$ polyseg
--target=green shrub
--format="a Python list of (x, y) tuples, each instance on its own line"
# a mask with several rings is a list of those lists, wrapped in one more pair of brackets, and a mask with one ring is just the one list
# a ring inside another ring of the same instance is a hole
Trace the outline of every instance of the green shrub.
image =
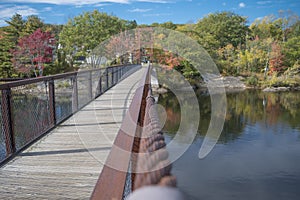
[(296, 75), (297, 76), (290, 76), (284, 75), (277, 77), (277, 76), (275, 73), (272, 77), (263, 82), (263, 86), (268, 87), (298, 87), (300, 84), (300, 77)]
[(245, 85), (252, 86), (257, 86), (258, 84), (258, 80), (257, 76), (253, 75), (253, 76), (248, 77), (245, 82), (247, 84)]

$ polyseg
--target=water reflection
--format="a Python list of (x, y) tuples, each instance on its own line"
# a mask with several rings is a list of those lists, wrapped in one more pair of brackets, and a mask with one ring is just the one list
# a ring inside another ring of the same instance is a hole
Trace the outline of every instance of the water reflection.
[[(173, 164), (173, 173), (177, 176), (179, 188), (185, 192), (192, 199), (298, 199), (300, 195), (300, 153), (300, 126), (299, 122), (300, 116), (300, 92), (278, 93), (266, 93), (255, 90), (247, 90), (247, 91), (227, 94), (227, 113), (223, 131), (217, 145), (213, 150), (205, 159), (199, 160), (198, 153), (210, 121), (210, 97), (200, 92), (197, 92), (198, 96), (201, 116), (199, 124), (198, 134), (193, 143), (184, 155)], [(167, 141), (170, 141), (176, 132), (180, 122), (180, 108), (175, 96), (171, 92), (160, 96), (159, 103), (165, 106), (167, 115), (167, 120), (163, 130), (166, 132)]]
[[(226, 143), (238, 138), (243, 132), (247, 125), (253, 125), (257, 123), (261, 124), (262, 128), (266, 128), (279, 123), (283, 123), (295, 129), (300, 130), (300, 126), (299, 122), (300, 116), (300, 92), (280, 93), (267, 93), (257, 90), (245, 90), (247, 91), (232, 93), (227, 93), (227, 107), (226, 122), (224, 125), (224, 129), (219, 140), (219, 143)], [(167, 120), (164, 126), (164, 131), (169, 132), (171, 135), (177, 132), (181, 119), (180, 107), (178, 102), (173, 93), (169, 92), (170, 93), (163, 94), (159, 96), (159, 103), (165, 107), (167, 116)], [(210, 96), (198, 91), (197, 96), (199, 101), (200, 113), (201, 119), (199, 123), (199, 136), (205, 136), (210, 121), (211, 113)], [(190, 97), (186, 96), (187, 100)]]

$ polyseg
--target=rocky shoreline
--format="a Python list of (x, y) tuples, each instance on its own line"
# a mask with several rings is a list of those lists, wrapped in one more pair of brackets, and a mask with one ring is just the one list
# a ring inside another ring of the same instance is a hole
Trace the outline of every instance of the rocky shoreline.
[[(219, 87), (224, 87), (227, 93), (228, 92), (238, 92), (242, 91), (246, 89), (260, 89), (264, 92), (283, 92), (300, 91), (300, 86), (296, 87), (269, 87), (265, 88), (255, 87), (248, 87), (244, 82), (244, 78), (242, 77), (224, 76), (226, 77), (220, 76), (210, 76), (203, 82), (196, 86), (196, 88), (198, 88), (201, 90), (207, 90), (207, 86), (209, 81), (210, 86), (218, 88)], [(155, 85), (157, 86), (152, 88), (153, 92), (159, 94), (163, 94), (168, 92), (168, 89), (161, 86)], [(217, 85), (222, 81), (223, 85)]]
[(300, 91), (300, 87), (268, 87), (262, 90), (264, 92), (285, 92), (296, 91)]

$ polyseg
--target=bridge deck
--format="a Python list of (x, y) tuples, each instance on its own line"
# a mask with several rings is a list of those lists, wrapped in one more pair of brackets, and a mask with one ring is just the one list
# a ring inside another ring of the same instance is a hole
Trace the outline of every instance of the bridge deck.
[(1, 199), (89, 199), (110, 149), (123, 118), (130, 103), (144, 69), (141, 69), (128, 77), (86, 106), (52, 131), (46, 136), (26, 150), (0, 169), (0, 195)]

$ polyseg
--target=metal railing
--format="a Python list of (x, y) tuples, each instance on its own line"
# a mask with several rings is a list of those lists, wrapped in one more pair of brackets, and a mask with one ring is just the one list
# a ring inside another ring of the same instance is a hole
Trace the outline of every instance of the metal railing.
[(171, 166), (168, 160), (168, 154), (165, 148), (164, 136), (162, 134), (157, 111), (154, 109), (150, 109), (154, 104), (154, 98), (152, 97), (151, 84), (151, 68), (149, 65), (146, 72), (142, 78), (133, 98), (127, 113), (118, 132), (112, 148), (100, 175), (90, 199), (97, 200), (102, 200), (123, 199), (134, 190), (147, 185), (176, 186), (176, 178), (170, 174)]
[(0, 164), (3, 164), (18, 152), (22, 150), (41, 137), (46, 133), (90, 102), (109, 89), (124, 78), (141, 67), (138, 65), (128, 65), (124, 66), (116, 66), (99, 69), (88, 70), (35, 78), (11, 82), (0, 85), (0, 115), (0, 128), (1, 132), (0, 137)]

